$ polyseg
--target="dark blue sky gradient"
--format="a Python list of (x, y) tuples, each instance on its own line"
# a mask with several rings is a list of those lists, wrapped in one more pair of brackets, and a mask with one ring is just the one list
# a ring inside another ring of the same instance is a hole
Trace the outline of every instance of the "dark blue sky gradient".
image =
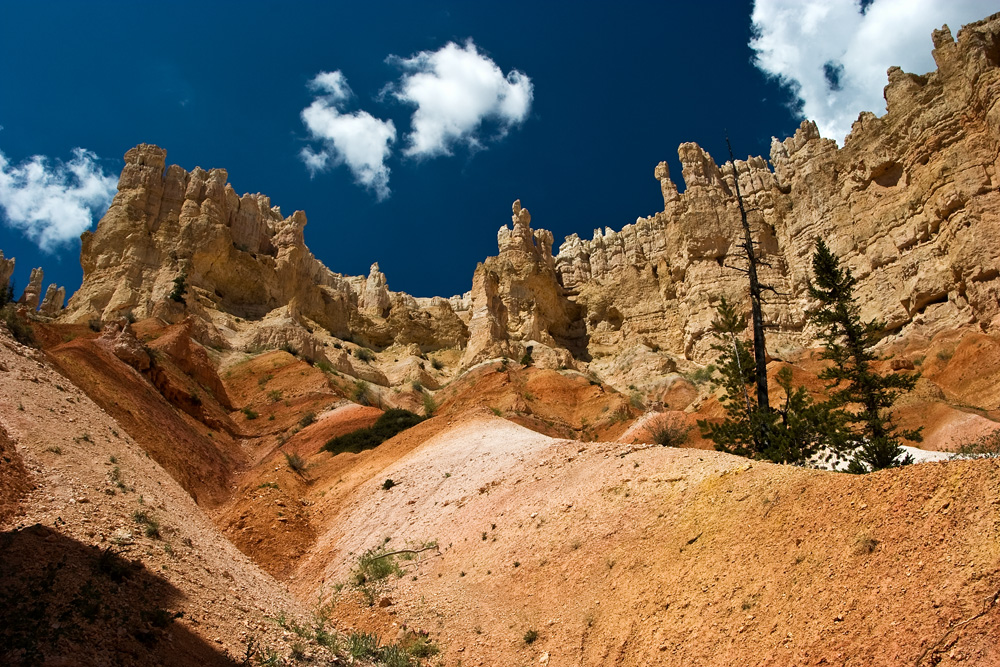
[[(695, 140), (723, 162), (727, 129), (737, 155), (768, 154), (771, 136), (787, 137), (799, 122), (789, 110), (790, 95), (752, 66), (749, 46), (751, 2), (638, 2), (508, 3), (488, 8), (476, 3), (373, 2), (369, 3), (4, 2), (0, 12), (0, 149), (14, 165), (35, 154), (67, 160), (76, 145), (97, 153), (108, 172), (119, 173), (124, 152), (142, 141), (166, 147), (169, 161), (187, 169), (223, 167), (237, 192), (264, 192), (287, 214), (299, 208), (307, 212), (306, 242), (315, 255), (336, 272), (363, 275), (377, 259), (392, 288), (423, 297), (468, 291), (476, 263), (496, 252), (496, 230), (510, 219), (510, 203), (518, 197), (532, 213), (534, 226), (553, 230), (557, 245), (571, 232), (589, 239), (595, 227), (620, 227), (663, 208), (653, 166), (667, 159), (675, 181), (680, 181), (677, 144)], [(384, 61), (389, 54), (406, 56), (470, 38), (505, 72), (518, 68), (534, 82), (534, 100), (528, 120), (475, 155), (460, 147), (453, 156), (416, 161), (401, 157), (412, 109), (392, 100), (377, 100), (380, 89), (399, 77), (399, 68)], [(305, 85), (318, 71), (342, 70), (356, 96), (351, 106), (394, 121), (399, 136), (390, 162), (392, 197), (382, 202), (356, 184), (345, 166), (310, 178), (298, 156), (307, 136), (299, 114), (312, 98)], [(44, 266), (47, 281), (79, 287), (78, 241), (55, 255), (43, 255), (18, 232), (0, 225), (0, 250), (17, 257), (18, 293), (32, 266)]]

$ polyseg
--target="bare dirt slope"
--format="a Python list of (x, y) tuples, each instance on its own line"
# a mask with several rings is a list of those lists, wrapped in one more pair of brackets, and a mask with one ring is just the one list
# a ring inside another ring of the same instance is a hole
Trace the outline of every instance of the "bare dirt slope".
[[(297, 589), (312, 581), (315, 590), (347, 579), (361, 551), (385, 544), (390, 550), (437, 540), (442, 554), (404, 564), (405, 574), (382, 593), (394, 604), (384, 609), (341, 603), (344, 618), (387, 634), (404, 624), (430, 630), (447, 648), (445, 664), (648, 665), (815, 664), (860, 665), (995, 664), (1000, 660), (997, 597), (1000, 587), (1000, 463), (990, 460), (927, 464), (858, 477), (755, 462), (714, 452), (556, 440), (482, 412), (454, 422), (352, 491), (298, 574)], [(391, 477), (398, 485), (387, 491), (381, 488), (382, 477)]]
[(0, 443), (5, 453), (0, 473), (0, 615), (0, 664), (61, 665), (144, 665), (239, 664), (251, 637), (278, 648), (285, 646), (279, 628), (267, 619), (285, 612), (295, 618), (307, 615), (302, 605), (235, 548), (216, 529), (186, 491), (127, 434), (124, 428), (65, 378), (48, 366), (40, 352), (23, 347), (0, 331)]

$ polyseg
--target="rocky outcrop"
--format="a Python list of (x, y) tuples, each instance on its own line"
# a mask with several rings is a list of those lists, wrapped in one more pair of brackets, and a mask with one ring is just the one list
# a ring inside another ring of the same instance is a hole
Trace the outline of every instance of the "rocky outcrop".
[(51, 317), (58, 316), (62, 310), (65, 299), (65, 288), (56, 286), (55, 284), (50, 284), (47, 289), (44, 297), (39, 308), (39, 312), (44, 315)]
[(678, 150), (686, 190), (679, 193), (664, 162), (653, 171), (661, 186), (665, 210), (619, 230), (596, 230), (591, 241), (569, 236), (554, 259), (560, 282), (581, 308), (592, 354), (623, 349), (627, 341), (645, 341), (677, 356), (700, 360), (710, 354), (707, 332), (719, 296), (745, 303), (747, 290), (739, 266), (739, 216), (734, 197), (734, 179), (738, 178), (763, 255), (771, 265), (763, 277), (781, 295), (770, 299), (765, 315), (776, 328), (768, 340), (773, 352), (812, 339), (802, 335), (814, 239), (822, 236), (859, 279), (857, 294), (864, 318), (884, 318), (892, 330), (911, 325), (938, 328), (974, 323), (990, 330), (1000, 325), (1000, 72), (1000, 14), (963, 28), (956, 43), (947, 28), (934, 32), (936, 71), (921, 77), (890, 68), (885, 94), (889, 110), (884, 117), (862, 113), (842, 148), (820, 136), (814, 124), (805, 121), (792, 138), (773, 142), (769, 164), (760, 156), (719, 166), (695, 144), (682, 144)]
[[(289, 344), (314, 359), (346, 366), (316, 329), (371, 347), (464, 348), (463, 367), (497, 356), (520, 357), (530, 344), (549, 365), (611, 357), (592, 366), (626, 378), (637, 367), (670, 383), (681, 370), (711, 357), (709, 329), (719, 297), (747, 306), (735, 186), (738, 181), (763, 261), (762, 280), (775, 289), (765, 308), (772, 357), (815, 340), (806, 316), (814, 240), (821, 236), (855, 274), (863, 318), (883, 318), (892, 330), (929, 332), (971, 324), (992, 332), (1000, 325), (1000, 14), (963, 28), (955, 41), (947, 27), (933, 34), (936, 71), (920, 76), (890, 68), (885, 93), (889, 111), (881, 118), (862, 112), (842, 148), (820, 136), (814, 123), (804, 122), (792, 137), (772, 143), (770, 155), (720, 164), (693, 142), (679, 146), (682, 192), (664, 161), (653, 169), (663, 198), (663, 210), (619, 229), (597, 229), (589, 240), (571, 234), (553, 257), (553, 234), (532, 228), (530, 213), (515, 201), (511, 224), (498, 231), (498, 254), (477, 266), (469, 293), (447, 299), (418, 299), (391, 291), (376, 263), (367, 277), (342, 276), (327, 269), (303, 244), (304, 213), (284, 217), (263, 194), (236, 196), (224, 170), (166, 168), (164, 150), (145, 144), (128, 151), (116, 198), (95, 232), (83, 235), (84, 282), (61, 318), (79, 322), (132, 309), (137, 317), (154, 313), (174, 322), (193, 315), (237, 348)], [(167, 298), (181, 274), (188, 288), (182, 305)]]
[(9, 284), (15, 268), (15, 258), (6, 259), (3, 254), (2, 250), (0, 250), (0, 288), (6, 289)]
[(580, 353), (585, 351), (584, 331), (575, 305), (567, 299), (563, 288), (559, 283), (552, 251), (553, 235), (547, 230), (532, 230), (530, 213), (518, 201), (513, 202), (512, 228), (502, 226), (498, 232), (499, 254), (480, 263), (475, 270), (471, 295), (471, 318), (469, 322), (469, 340), (462, 364), (468, 366), (484, 359), (502, 356), (520, 357), (529, 341)]
[(39, 267), (31, 270), (28, 284), (25, 289), (19, 302), (27, 308), (32, 311), (37, 309), (39, 305), (44, 274), (43, 270)]
[(137, 338), (129, 322), (123, 318), (114, 321), (105, 326), (97, 342), (101, 346), (108, 350), (127, 364), (140, 371), (150, 369), (151, 361), (149, 354), (143, 345)]
[[(429, 339), (461, 344), (465, 335), (450, 306), (421, 309), (412, 298), (393, 299), (376, 264), (368, 279), (333, 273), (313, 256), (304, 243), (305, 213), (298, 211), (287, 217), (262, 194), (237, 195), (222, 169), (186, 171), (178, 166), (166, 166), (166, 150), (145, 143), (127, 152), (116, 198), (94, 232), (83, 233), (81, 254), (84, 276), (82, 287), (72, 298), (62, 319), (75, 322), (112, 317), (130, 310), (137, 318), (156, 314), (174, 322), (192, 314), (208, 321), (220, 313), (248, 321), (258, 321), (279, 308), (292, 314), (298, 326), (310, 321), (340, 338), (385, 338), (382, 321), (405, 315), (394, 311), (403, 308), (407, 317), (419, 317), (433, 334)], [(169, 299), (181, 274), (185, 277), (184, 303)], [(447, 320), (437, 332), (438, 319)]]

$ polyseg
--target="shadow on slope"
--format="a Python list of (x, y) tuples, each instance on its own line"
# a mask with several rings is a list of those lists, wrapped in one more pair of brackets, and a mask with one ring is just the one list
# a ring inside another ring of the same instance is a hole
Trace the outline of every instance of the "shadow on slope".
[(183, 667), (189, 665), (224, 666), (237, 664), (176, 621), (182, 614), (176, 610), (183, 597), (180, 591), (136, 562), (125, 560), (111, 550), (87, 546), (55, 530), (38, 525), (0, 534), (0, 661), (7, 665), (158, 665)]

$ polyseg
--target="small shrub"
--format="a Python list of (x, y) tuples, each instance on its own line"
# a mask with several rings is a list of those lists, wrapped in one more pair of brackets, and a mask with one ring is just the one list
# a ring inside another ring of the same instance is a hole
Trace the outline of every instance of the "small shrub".
[(337, 454), (345, 452), (358, 453), (365, 450), (374, 448), (386, 440), (422, 421), (423, 417), (403, 409), (395, 408), (387, 411), (377, 420), (373, 426), (333, 438), (324, 445), (322, 450)]
[(281, 390), (269, 390), (267, 394), (268, 399), (273, 403), (280, 401), (282, 398), (283, 394)]
[(693, 384), (702, 384), (711, 380), (716, 370), (716, 366), (713, 364), (708, 364), (707, 366), (697, 369), (686, 376)]
[(378, 656), (379, 663), (388, 667), (408, 667), (412, 664), (408, 653), (398, 645), (391, 644), (380, 648)]
[(184, 295), (186, 292), (186, 272), (181, 272), (181, 274), (173, 280), (174, 287), (168, 296), (169, 299), (179, 303), (185, 303)]
[(14, 299), (14, 293), (15, 289), (13, 280), (11, 280), (5, 285), (0, 286), (0, 308), (4, 307), (9, 303), (13, 303)]
[(496, 407), (490, 407), (491, 412), (496, 416), (502, 416), (503, 414), (502, 410)]
[(539, 637), (539, 633), (534, 629), (530, 629), (524, 634), (523, 638), (524, 644), (530, 645), (534, 643)]
[(378, 637), (374, 634), (353, 632), (347, 636), (347, 650), (352, 658), (359, 659), (373, 657), (378, 653), (379, 647), (379, 642)]
[(526, 366), (531, 366), (533, 363), (532, 350), (532, 346), (528, 346), (525, 352), (520, 361), (521, 365)]
[(365, 406), (371, 405), (371, 398), (369, 390), (369, 386), (367, 382), (359, 379), (355, 381), (351, 396), (355, 402)]
[(652, 439), (655, 444), (666, 447), (678, 447), (687, 442), (690, 430), (689, 426), (679, 426), (666, 420), (661, 420), (649, 428), (649, 432)]
[(389, 490), (397, 485), (391, 478), (387, 478), (382, 485), (382, 490)]
[(286, 451), (284, 454), (288, 467), (300, 475), (306, 470), (306, 462), (299, 454), (295, 453), (288, 454)]
[(418, 635), (412, 643), (404, 644), (408, 653), (414, 657), (419, 659), (432, 657), (440, 653), (439, 647), (431, 640), (427, 636)]
[(102, 323), (101, 319), (97, 318), (92, 319), (88, 320), (88, 327), (91, 331), (100, 333), (102, 329)]
[(431, 360), (431, 365), (434, 370), (436, 370), (440, 371), (443, 367), (443, 363), (439, 360), (435, 358)]
[(355, 357), (364, 362), (369, 362), (375, 359), (375, 355), (372, 350), (364, 347), (360, 347), (354, 350)]
[(874, 552), (879, 543), (878, 540), (866, 534), (863, 534), (858, 536), (855, 546), (855, 553), (861, 555), (870, 554)]
[(260, 415), (249, 406), (246, 406), (241, 409), (247, 420), (256, 420)]
[(298, 350), (289, 343), (286, 342), (279, 348), (292, 356), (298, 356)]
[(369, 583), (380, 581), (392, 575), (402, 576), (402, 571), (396, 561), (394, 556), (386, 556), (383, 548), (375, 549), (368, 550), (361, 555), (353, 574), (354, 583), (359, 586)]
[(418, 393), (422, 393), (424, 389), (422, 384), (418, 381), (414, 381), (410, 384), (413, 391)]
[(433, 397), (433, 396), (425, 392), (422, 396), (422, 401), (424, 409), (424, 413), (425, 417), (431, 417), (436, 409), (437, 405)]
[(332, 373), (334, 369), (328, 361), (324, 360), (316, 361), (316, 367), (322, 371), (326, 373)]
[(7, 328), (16, 341), (31, 348), (37, 345), (31, 328), (25, 319), (21, 318), (16, 309), (14, 304), (10, 303), (3, 307), (3, 320)]
[(995, 458), (1000, 457), (1000, 429), (997, 429), (972, 441), (963, 443), (958, 446), (956, 450), (956, 458)]
[(644, 405), (641, 393), (637, 390), (633, 390), (630, 394), (629, 402), (632, 407), (636, 409), (643, 409)]
[(316, 416), (314, 412), (310, 411), (303, 415), (298, 422), (300, 427), (304, 428), (312, 424), (316, 421)]

